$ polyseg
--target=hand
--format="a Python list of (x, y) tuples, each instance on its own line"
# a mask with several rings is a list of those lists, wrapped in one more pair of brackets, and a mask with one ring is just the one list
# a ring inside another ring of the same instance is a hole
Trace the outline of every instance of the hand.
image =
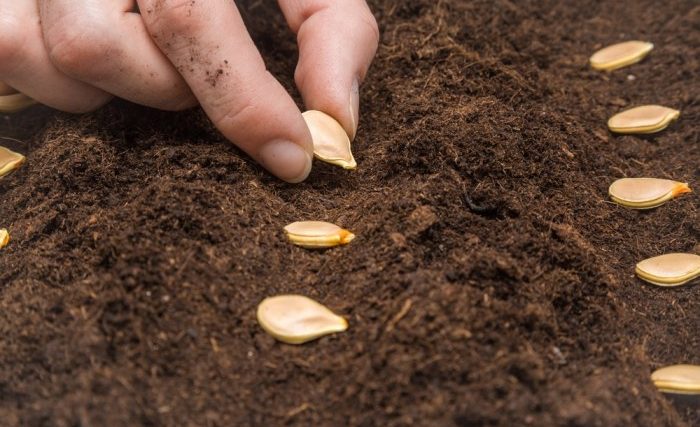
[[(0, 80), (44, 104), (69, 112), (84, 112), (98, 108), (109, 100), (112, 94), (140, 104), (167, 110), (184, 109), (199, 103), (221, 132), (275, 175), (289, 182), (301, 182), (311, 170), (312, 146), (311, 137), (299, 110), (290, 96), (267, 70), (260, 54), (255, 47), (232, 0), (138, 0), (138, 13), (135, 0), (0, 0)], [(324, 111), (337, 119), (353, 139), (357, 128), (359, 109), (359, 86), (376, 51), (378, 40), (377, 24), (364, 0), (278, 0), (290, 28), (297, 34), (300, 52), (295, 79), (307, 108)]]

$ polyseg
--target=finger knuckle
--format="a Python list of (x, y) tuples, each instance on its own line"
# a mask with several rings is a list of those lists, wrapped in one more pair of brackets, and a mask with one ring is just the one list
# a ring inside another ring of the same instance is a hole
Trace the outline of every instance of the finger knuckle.
[(212, 115), (212, 121), (220, 128), (236, 129), (245, 126), (250, 123), (257, 114), (255, 113), (260, 110), (252, 97), (246, 96), (237, 96), (224, 101), (220, 101), (214, 110), (219, 112)]
[(240, 128), (247, 126), (265, 126), (264, 120), (269, 119), (268, 115), (271, 111), (270, 106), (266, 102), (266, 97), (263, 95), (271, 92), (271, 87), (276, 81), (272, 75), (267, 71), (261, 71), (253, 81), (249, 81), (239, 86), (238, 90), (224, 94), (219, 99), (213, 100), (210, 104), (214, 112), (211, 117), (214, 122), (219, 126), (231, 129)]
[(199, 27), (199, 20), (196, 13), (196, 2), (189, 0), (160, 0), (154, 2), (142, 13), (148, 30), (156, 39), (163, 38), (167, 39), (177, 35), (194, 31)]
[(104, 19), (95, 17), (73, 15), (62, 19), (55, 23), (45, 31), (45, 41), (51, 61), (58, 69), (71, 76), (92, 80), (100, 79), (111, 72), (111, 67), (118, 53), (118, 43), (113, 43), (109, 36), (111, 29), (110, 23)]
[(18, 17), (5, 12), (0, 9), (0, 69), (10, 69), (22, 59), (22, 54), (27, 37), (26, 24)]

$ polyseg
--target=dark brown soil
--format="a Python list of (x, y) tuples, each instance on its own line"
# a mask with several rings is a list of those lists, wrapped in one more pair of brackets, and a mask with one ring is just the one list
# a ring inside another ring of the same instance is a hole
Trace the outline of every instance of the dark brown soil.
[[(28, 164), (0, 185), (0, 226), (10, 229), (14, 241), (0, 255), (0, 424), (11, 426), (221, 426), (248, 425), (671, 426), (700, 425), (698, 400), (673, 401), (656, 391), (648, 379), (652, 369), (672, 363), (700, 363), (700, 286), (665, 289), (644, 284), (632, 274), (636, 261), (671, 251), (700, 252), (697, 192), (647, 212), (626, 210), (609, 202), (605, 192), (612, 180), (626, 175), (674, 178), (700, 188), (700, 4), (694, 0), (642, 1), (376, 0), (372, 5), (383, 33), (378, 56), (363, 89), (361, 128), (354, 148), (360, 167), (352, 173), (318, 163), (308, 182), (295, 186), (276, 181), (213, 131), (200, 112), (162, 113), (119, 102), (81, 118), (40, 109), (0, 120), (2, 144), (28, 154)], [(315, 298), (350, 319), (349, 331), (301, 346), (281, 345), (264, 333), (255, 321), (255, 307), (265, 296), (296, 292)], [(295, 44), (273, 2), (251, 2), (248, 20), (273, 72), (293, 91)], [(683, 110), (681, 120), (652, 137), (614, 136), (606, 131), (605, 120), (620, 109), (644, 103), (658, 103)], [(297, 219), (327, 219), (352, 229), (359, 237), (348, 246), (318, 253), (294, 247), (283, 240), (282, 226)], [(604, 45), (628, 39), (652, 40), (657, 47), (644, 62), (610, 74), (588, 68), (587, 56)]]

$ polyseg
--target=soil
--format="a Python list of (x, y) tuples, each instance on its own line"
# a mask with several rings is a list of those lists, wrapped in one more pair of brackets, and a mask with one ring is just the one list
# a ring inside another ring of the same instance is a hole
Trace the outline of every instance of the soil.
[[(700, 184), (700, 5), (694, 0), (642, 1), (379, 0), (370, 2), (383, 32), (378, 56), (362, 88), (361, 123), (354, 149), (360, 168), (353, 172), (318, 163), (306, 183), (290, 186), (271, 177), (213, 130), (201, 112), (164, 113), (117, 101), (91, 115), (71, 116), (40, 107), (0, 120), (2, 144), (28, 155), (26, 166), (0, 183), (0, 219), (14, 239), (0, 255), (0, 424), (11, 426), (230, 426), (234, 425), (491, 426), (700, 426), (700, 405), (696, 399), (672, 399), (656, 391), (648, 377), (655, 368), (675, 363), (700, 363), (700, 288), (698, 284), (671, 289), (647, 285), (633, 276), (636, 261), (671, 251), (700, 253), (698, 195), (689, 194), (651, 211), (629, 211), (608, 201), (608, 184), (622, 176), (653, 176)], [(256, 324), (255, 308), (265, 296), (294, 292), (312, 297), (350, 319), (349, 331), (300, 346), (277, 343)], [(247, 21), (272, 71), (294, 95), (295, 43), (273, 2), (248, 2)], [(612, 113), (647, 102), (682, 109), (681, 119), (664, 132), (648, 137), (611, 135), (604, 124)], [(358, 236), (349, 246), (320, 252), (296, 248), (284, 240), (282, 226), (300, 219), (328, 220), (350, 228)], [(657, 47), (644, 62), (609, 74), (587, 67), (588, 55), (602, 46), (629, 39), (651, 40)]]

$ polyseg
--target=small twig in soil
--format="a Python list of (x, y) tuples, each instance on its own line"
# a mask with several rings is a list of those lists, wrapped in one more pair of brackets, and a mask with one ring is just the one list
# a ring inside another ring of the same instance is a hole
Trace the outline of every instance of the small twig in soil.
[(391, 332), (399, 321), (407, 314), (410, 309), (412, 305), (411, 299), (407, 299), (400, 310), (390, 321), (387, 325), (385, 329), (386, 332)]
[(310, 408), (311, 408), (311, 405), (305, 402), (299, 406), (289, 411), (286, 415), (287, 419), (295, 416), (305, 411)]
[(476, 204), (468, 194), (465, 194), (465, 201), (470, 211), (477, 214), (486, 216), (490, 216), (492, 217), (498, 215), (498, 209), (493, 206), (487, 206)]

